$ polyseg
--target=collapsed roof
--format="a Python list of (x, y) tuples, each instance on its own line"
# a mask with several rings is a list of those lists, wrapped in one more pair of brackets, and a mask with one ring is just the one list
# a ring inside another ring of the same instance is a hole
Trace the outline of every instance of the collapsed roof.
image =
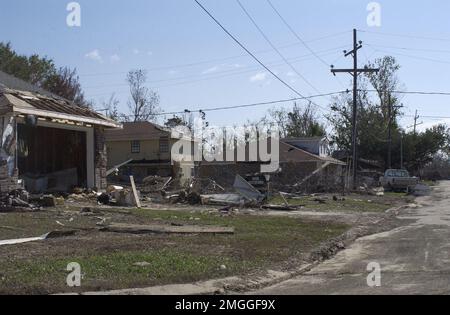
[(13, 113), (19, 115), (32, 115), (41, 118), (50, 119), (55, 122), (76, 123), (88, 125), (97, 125), (109, 128), (122, 128), (121, 124), (105, 116), (100, 114), (89, 108), (79, 106), (67, 100), (17, 78), (0, 71), (0, 114)]

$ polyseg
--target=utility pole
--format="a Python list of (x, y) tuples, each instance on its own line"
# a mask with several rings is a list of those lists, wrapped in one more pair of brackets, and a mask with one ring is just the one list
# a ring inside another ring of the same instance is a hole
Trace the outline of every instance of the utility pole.
[(357, 35), (357, 31), (355, 28), (353, 31), (353, 50), (348, 52), (344, 51), (345, 58), (351, 55), (353, 56), (353, 69), (334, 69), (333, 64), (331, 71), (335, 76), (337, 72), (338, 73), (350, 73), (353, 77), (353, 102), (352, 125), (352, 184), (353, 188), (356, 188), (357, 162), (357, 120), (358, 106), (357, 102), (358, 96), (358, 77), (359, 73), (378, 73), (380, 69), (370, 69), (366, 67), (363, 69), (358, 69), (358, 50), (362, 48), (362, 41), (358, 42)]
[(401, 135), (401, 145), (400, 143), (401, 147), (400, 149), (401, 151), (401, 165), (400, 169), (404, 170), (403, 169), (404, 160), (403, 145), (404, 133), (402, 130)]
[(391, 169), (392, 167), (392, 109), (391, 96), (390, 92), (385, 92), (387, 93), (388, 105), (388, 164), (388, 169)]
[[(388, 109), (388, 155), (387, 168), (390, 169), (392, 168), (392, 131), (393, 113), (393, 109), (399, 109), (403, 107), (404, 106), (393, 106), (392, 100), (392, 96), (391, 91), (387, 91), (384, 93), (388, 94), (386, 96), (388, 104), (387, 103)], [(401, 152), (401, 159), (403, 158), (403, 154)], [(403, 164), (403, 161), (401, 161), (401, 164)], [(401, 141), (403, 140), (402, 138)]]
[(418, 111), (416, 110), (414, 118), (414, 129), (413, 133), (415, 137), (416, 135), (417, 127), (418, 123), (417, 122), (420, 117), (418, 114)]

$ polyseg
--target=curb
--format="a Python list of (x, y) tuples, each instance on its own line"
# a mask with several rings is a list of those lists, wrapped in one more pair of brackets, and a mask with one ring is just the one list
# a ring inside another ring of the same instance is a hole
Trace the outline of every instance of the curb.
[(322, 262), (331, 258), (359, 238), (369, 235), (371, 235), (370, 230), (374, 225), (378, 225), (385, 221), (397, 216), (404, 209), (409, 208), (409, 204), (389, 209), (385, 213), (390, 216), (379, 220), (370, 225), (355, 226), (337, 238), (328, 241), (310, 254), (313, 259), (312, 263), (306, 263), (295, 269), (288, 271), (281, 271), (267, 270), (265, 276), (255, 276), (231, 277), (187, 284), (177, 284), (139, 288), (117, 290), (93, 292), (76, 293), (60, 294), (63, 295), (173, 295), (223, 295), (229, 293), (243, 293), (277, 284), (310, 271)]

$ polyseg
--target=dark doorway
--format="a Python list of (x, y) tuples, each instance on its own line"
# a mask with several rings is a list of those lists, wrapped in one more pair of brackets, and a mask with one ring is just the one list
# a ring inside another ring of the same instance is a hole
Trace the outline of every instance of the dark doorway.
[(37, 179), (47, 176), (46, 187), (50, 190), (57, 187), (63, 187), (57, 181), (63, 181), (67, 187), (69, 182), (81, 187), (87, 187), (86, 139), (86, 132), (54, 128), (33, 126), (22, 124), (18, 124), (18, 158), (19, 176), (28, 178)]

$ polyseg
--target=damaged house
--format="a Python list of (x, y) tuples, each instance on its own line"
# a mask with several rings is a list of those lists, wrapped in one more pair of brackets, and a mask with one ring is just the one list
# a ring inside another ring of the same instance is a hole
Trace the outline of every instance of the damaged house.
[[(301, 190), (314, 192), (340, 189), (344, 183), (344, 179), (347, 164), (330, 156), (330, 146), (326, 137), (319, 138), (300, 138), (280, 139), (279, 148), (279, 163), (280, 167), (277, 173), (270, 174), (270, 181), (273, 188), (288, 192), (292, 190), (296, 191)], [(261, 162), (249, 160), (247, 151), (247, 161), (219, 162), (202, 162), (200, 169), (200, 176), (213, 179), (223, 186), (230, 187), (234, 180), (236, 175), (240, 175), (244, 177), (252, 183), (262, 187), (266, 186), (264, 176), (259, 176), (257, 181), (254, 175), (259, 174), (261, 169)]]
[(107, 129), (122, 128), (120, 124), (87, 108), (78, 106), (64, 99), (0, 71), (0, 190), (2, 194), (24, 186), (29, 191), (35, 193), (56, 191), (61, 192), (69, 191), (74, 187), (95, 188), (102, 189), (106, 188), (106, 174), (107, 160), (104, 134)]
[[(193, 160), (194, 147), (196, 142), (189, 137), (170, 128), (163, 127), (147, 121), (145, 122), (124, 122), (123, 129), (109, 130), (106, 133), (106, 140), (108, 156), (108, 168), (113, 169), (120, 165), (119, 173), (125, 180), (132, 174), (138, 182), (149, 176), (171, 177), (184, 182), (196, 175), (196, 164)], [(192, 148), (191, 152), (179, 152), (180, 155), (187, 155), (186, 161), (179, 163), (172, 163), (172, 149), (174, 145), (180, 141), (184, 143), (184, 146)]]

